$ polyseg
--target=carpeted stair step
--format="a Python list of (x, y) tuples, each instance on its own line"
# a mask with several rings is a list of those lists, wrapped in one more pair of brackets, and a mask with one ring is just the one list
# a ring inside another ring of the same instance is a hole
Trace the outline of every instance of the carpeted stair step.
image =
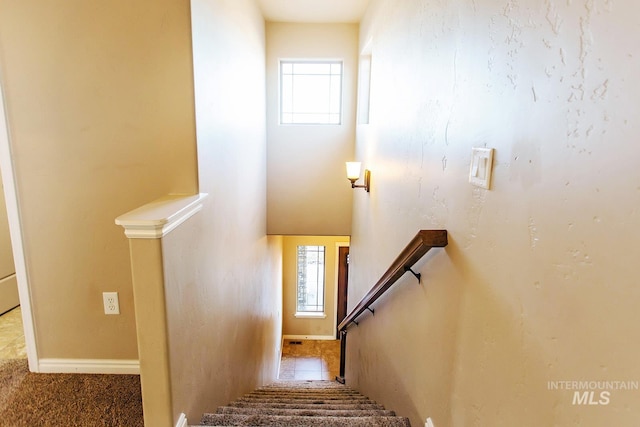
[(282, 395), (307, 396), (311, 395), (315, 396), (319, 395), (328, 396), (363, 396), (358, 392), (351, 389), (326, 388), (302, 389), (297, 388), (293, 389), (279, 388), (261, 388), (245, 395), (248, 396), (252, 396), (261, 397), (259, 396)]
[(242, 408), (227, 406), (217, 408), (216, 414), (230, 414), (253, 415), (276, 415), (299, 416), (323, 416), (346, 417), (381, 416), (395, 416), (394, 411), (380, 410), (360, 410), (351, 408), (339, 410), (325, 409), (321, 406), (320, 409), (294, 409), (268, 408)]
[(366, 399), (366, 397), (358, 393), (311, 393), (289, 392), (279, 392), (257, 393), (253, 392), (255, 393), (250, 393), (244, 396), (246, 398), (269, 398), (274, 396), (279, 397), (304, 398), (316, 398), (339, 399)]
[(273, 384), (259, 388), (229, 404), (218, 408), (216, 413), (204, 414), (201, 421), (201, 426), (259, 426), (360, 427), (410, 427), (409, 419), (402, 417), (397, 417), (393, 411), (388, 411), (382, 406), (362, 395), (356, 391), (336, 382), (326, 381), (308, 381), (302, 382), (280, 381)]
[(367, 400), (366, 397), (359, 394), (318, 394), (312, 394), (308, 393), (304, 394), (296, 393), (262, 393), (258, 394), (249, 394), (242, 397), (246, 400), (255, 399), (259, 400), (279, 398), (280, 399), (289, 399), (293, 400), (296, 399), (307, 400), (311, 399), (316, 400)]
[(322, 389), (344, 389), (344, 385), (332, 380), (308, 380), (304, 381), (298, 380), (276, 380), (276, 381), (257, 388), (260, 389), (283, 388), (288, 390), (299, 389), (303, 390)]
[(208, 426), (298, 426), (321, 427), (410, 427), (408, 419), (401, 417), (388, 416), (384, 417), (377, 416), (363, 417), (349, 417), (295, 416), (242, 415), (222, 414), (205, 414), (201, 421), (201, 425)]
[(294, 393), (312, 393), (316, 392), (321, 393), (334, 393), (349, 394), (358, 393), (357, 391), (350, 389), (342, 389), (335, 387), (331, 387), (321, 388), (319, 387), (306, 389), (304, 388), (277, 387), (276, 387), (262, 387), (257, 389), (252, 393), (271, 392), (280, 392), (284, 391)]
[(357, 410), (384, 410), (383, 406), (375, 403), (363, 404), (361, 403), (341, 405), (331, 404), (297, 404), (277, 403), (267, 404), (251, 402), (232, 402), (226, 406), (232, 407), (245, 408), (265, 408), (288, 409), (309, 409), (346, 410), (352, 409)]
[(359, 398), (341, 398), (331, 399), (307, 397), (307, 398), (279, 398), (275, 397), (261, 398), (252, 398), (242, 397), (237, 400), (243, 402), (268, 403), (289, 403), (312, 404), (354, 404), (361, 403), (365, 404), (370, 403), (375, 403), (365, 397)]

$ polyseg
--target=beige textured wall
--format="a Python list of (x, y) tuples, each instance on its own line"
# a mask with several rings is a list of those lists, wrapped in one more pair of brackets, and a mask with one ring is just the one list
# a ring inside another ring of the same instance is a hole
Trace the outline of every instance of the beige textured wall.
[[(347, 382), (421, 426), (429, 415), (437, 427), (505, 426), (632, 426), (640, 419), (639, 390), (610, 390), (609, 405), (573, 405), (573, 390), (548, 390), (548, 381), (640, 381), (639, 292), (635, 267), (640, 236), (639, 147), (637, 143), (640, 87), (637, 83), (640, 55), (639, 6), (636, 2), (503, 0), (445, 1), (441, 2), (374, 0), (361, 27), (361, 43), (372, 39), (371, 125), (358, 127), (357, 153), (371, 167), (374, 183), (370, 196), (355, 198), (351, 259), (350, 306), (355, 305), (419, 228), (449, 229), (450, 245), (444, 250), (434, 250), (416, 267), (424, 273), (421, 287), (408, 274), (391, 294), (376, 305), (376, 313), (349, 330)], [(490, 192), (468, 184), (471, 146), (495, 147), (494, 183)]]
[(281, 338), (281, 237), (274, 236), (258, 238), (252, 242), (244, 242), (253, 247), (247, 261), (234, 250), (233, 256), (225, 256), (221, 247), (231, 248), (234, 244), (224, 240), (212, 244), (207, 241), (211, 227), (206, 224), (206, 210), (199, 214), (163, 239), (163, 254), (165, 265), (167, 316), (170, 347), (169, 351), (172, 404), (174, 412), (174, 425), (182, 411), (191, 423), (197, 423), (203, 413), (211, 411), (264, 384), (273, 382), (276, 377)]
[[(197, 188), (189, 2), (185, 0), (98, 1), (84, 2), (68, 0), (54, 2), (1, 0), (0, 5), (0, 61), (23, 228), (39, 358), (137, 359), (129, 253), (123, 231), (112, 222), (116, 216), (170, 192), (195, 193)], [(121, 316), (103, 315), (102, 291), (119, 291)]]
[(176, 415), (183, 411), (193, 425), (203, 414), (275, 379), (280, 349), (282, 306), (282, 238), (266, 236), (266, 176), (264, 20), (252, 1), (193, 0), (192, 8), (199, 174), (201, 192), (209, 193), (202, 211), (163, 240), (165, 268), (173, 405)]
[(131, 269), (134, 297), (138, 351), (140, 362), (140, 378), (144, 419), (144, 424), (160, 427), (171, 427), (176, 425), (173, 406), (170, 367), (170, 351), (171, 344), (168, 333), (166, 280), (164, 268), (163, 243), (160, 239), (130, 239)]
[[(267, 51), (266, 55), (267, 85), (268, 193), (268, 234), (289, 235), (348, 235), (351, 231), (352, 190), (346, 178), (345, 162), (353, 158), (355, 138), (355, 102), (357, 71), (358, 39), (358, 24), (293, 24), (268, 22), (266, 26)], [(279, 82), (279, 59), (313, 58), (344, 59), (343, 82), (343, 124), (338, 126), (291, 125), (279, 126)]]
[[(345, 242), (348, 247), (349, 236), (284, 236), (283, 249), (283, 335), (294, 335), (335, 336), (335, 296), (337, 280), (337, 252), (336, 243)], [(325, 246), (325, 318), (296, 318), (297, 288), (297, 249), (298, 245), (314, 245)]]

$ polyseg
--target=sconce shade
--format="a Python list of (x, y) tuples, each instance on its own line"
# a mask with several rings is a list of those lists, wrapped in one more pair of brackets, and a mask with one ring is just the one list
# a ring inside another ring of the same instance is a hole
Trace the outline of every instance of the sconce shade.
[(356, 181), (360, 178), (361, 162), (346, 162), (347, 178), (351, 183), (351, 188), (362, 188), (366, 190), (364, 191), (370, 192), (370, 181), (371, 173), (369, 169), (365, 169), (364, 174), (364, 185), (356, 185)]
[(361, 163), (359, 162), (346, 162), (347, 177), (349, 180), (354, 182), (358, 180), (360, 176)]

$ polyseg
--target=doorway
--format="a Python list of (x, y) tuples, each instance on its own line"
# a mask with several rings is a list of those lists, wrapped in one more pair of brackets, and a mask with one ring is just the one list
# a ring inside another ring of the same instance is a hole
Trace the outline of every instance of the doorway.
[(0, 177), (0, 315), (1, 315), (15, 308), (19, 305), (19, 299), (11, 241), (6, 206), (4, 198), (4, 188), (1, 174)]
[[(336, 338), (335, 333), (338, 323), (346, 314), (346, 257), (349, 247), (349, 236), (283, 236), (282, 260), (283, 276), (282, 292), (283, 304), (282, 345), (279, 372), (279, 379), (300, 380), (327, 380), (335, 378), (339, 374), (340, 350), (340, 343)], [(305, 311), (307, 307), (316, 308), (316, 305), (322, 307), (322, 311)], [(342, 293), (344, 294), (340, 304), (342, 311), (337, 303)], [(316, 253), (322, 253), (322, 257), (317, 257)]]
[(0, 85), (0, 172), (4, 186), (2, 190), (6, 207), (7, 220), (10, 233), (11, 250), (13, 254), (13, 261), (20, 306), (20, 316), (22, 323), (27, 358), (29, 363), (30, 372), (39, 372), (34, 326), (32, 316), (27, 274), (22, 238), (22, 232), (19, 213), (10, 144), (8, 127), (6, 118), (4, 96), (1, 83)]

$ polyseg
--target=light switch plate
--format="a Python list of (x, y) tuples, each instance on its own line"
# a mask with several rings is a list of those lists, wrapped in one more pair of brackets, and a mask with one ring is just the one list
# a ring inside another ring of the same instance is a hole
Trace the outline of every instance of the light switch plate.
[(490, 190), (492, 172), (493, 154), (494, 148), (472, 148), (472, 153), (469, 176), (469, 182), (474, 185)]

